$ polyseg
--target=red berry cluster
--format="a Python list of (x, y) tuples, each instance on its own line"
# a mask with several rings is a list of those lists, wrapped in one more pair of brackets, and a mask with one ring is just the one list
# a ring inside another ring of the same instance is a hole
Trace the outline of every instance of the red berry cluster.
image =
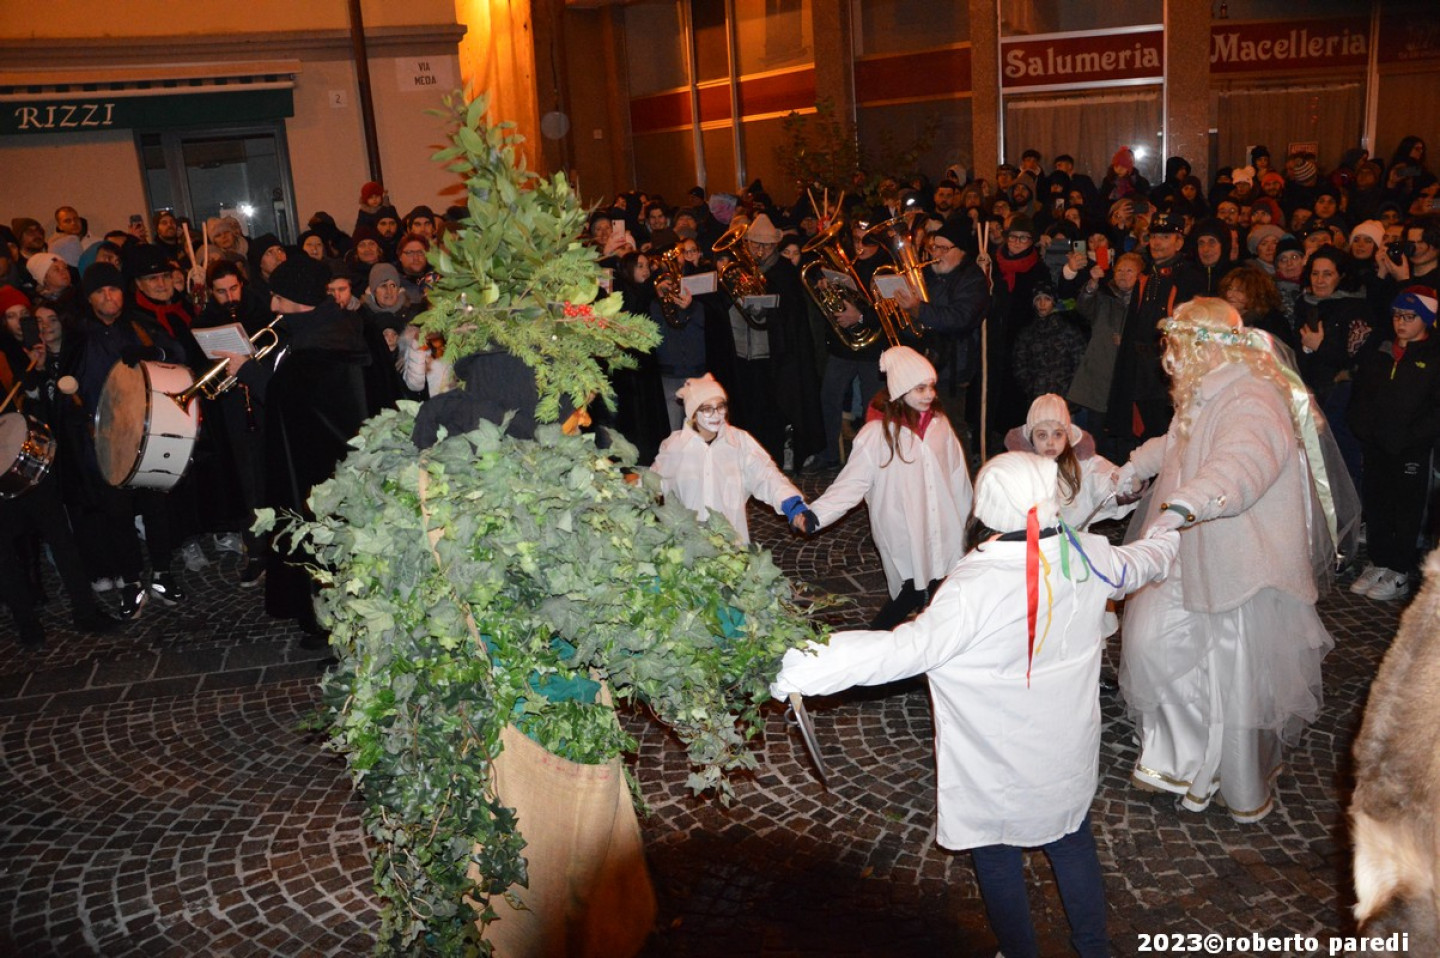
[(610, 322), (604, 317), (594, 315), (592, 307), (588, 304), (575, 304), (567, 301), (563, 306), (564, 317), (568, 320), (578, 319), (602, 329), (608, 328)]

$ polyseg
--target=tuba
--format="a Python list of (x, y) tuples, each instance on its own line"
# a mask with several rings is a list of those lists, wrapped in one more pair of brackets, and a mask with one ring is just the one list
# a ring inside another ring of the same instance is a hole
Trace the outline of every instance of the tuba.
[[(902, 275), (921, 302), (930, 302), (922, 270), (931, 261), (921, 261), (909, 236), (909, 230), (903, 215), (875, 225), (866, 230), (866, 237), (873, 236), (881, 245), (889, 250), (895, 265), (880, 266), (875, 272), (876, 277), (883, 275)], [(903, 332), (915, 338), (923, 338), (924, 328), (905, 311), (892, 301), (882, 299), (876, 291), (871, 291), (878, 303), (888, 302), (896, 307), (891, 318), (897, 332)]]
[(737, 224), (727, 229), (712, 247), (713, 253), (729, 253), (735, 260), (719, 271), (717, 278), (731, 298), (747, 324), (753, 329), (766, 330), (770, 322), (762, 316), (753, 315), (742, 306), (745, 297), (765, 295), (768, 291), (764, 277), (744, 241), (747, 230), (747, 224)]
[[(881, 335), (879, 330), (859, 324), (846, 328), (839, 324), (838, 317), (848, 304), (863, 312), (873, 304), (855, 270), (853, 262), (843, 247), (842, 239), (846, 223), (838, 217), (832, 224), (804, 245), (802, 252), (818, 256), (801, 269), (801, 280), (807, 292), (830, 324), (837, 337), (849, 349), (858, 352), (872, 345)], [(835, 282), (820, 286), (821, 275), (826, 267), (846, 276), (851, 285)]]
[(684, 276), (684, 263), (679, 246), (673, 246), (655, 259), (655, 280), (669, 280), (669, 292), (660, 290), (657, 283), (657, 296), (666, 324), (675, 329), (684, 328), (688, 321), (678, 304), (678, 296)]

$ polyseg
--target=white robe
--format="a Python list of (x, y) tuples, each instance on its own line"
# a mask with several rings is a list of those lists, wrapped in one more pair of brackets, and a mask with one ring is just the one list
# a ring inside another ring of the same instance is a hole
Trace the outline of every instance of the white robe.
[(1045, 583), (1040, 585), (1034, 656), (1027, 688), (1026, 542), (991, 541), (974, 550), (954, 568), (925, 612), (891, 632), (846, 631), (832, 636), (828, 645), (787, 651), (773, 691), (827, 695), (857, 685), (877, 685), (924, 673), (930, 682), (936, 737), (939, 845), (958, 850), (993, 844), (1035, 847), (1073, 833), (1088, 812), (1097, 787), (1101, 719), (1098, 684), (1102, 652), (1101, 620), (1106, 604), (1163, 575), (1179, 545), (1175, 533), (1114, 548), (1103, 537), (1082, 533), (1078, 537), (1093, 566), (1114, 588), (1088, 568), (1071, 547), (1069, 567), (1078, 582), (1061, 577), (1061, 537), (1040, 540), (1054, 601), (1047, 610)]
[(810, 504), (823, 529), (863, 500), (868, 504), (872, 535), (879, 552), (891, 597), (896, 597), (907, 579), (923, 590), (931, 581), (943, 578), (965, 553), (965, 528), (972, 506), (973, 493), (965, 453), (947, 418), (935, 416), (922, 439), (906, 427), (899, 430), (896, 454), (892, 457), (879, 420), (866, 423), (855, 438), (846, 465), (825, 493)]
[(741, 544), (750, 543), (745, 505), (752, 495), (782, 514), (781, 503), (802, 494), (784, 475), (764, 449), (748, 432), (726, 424), (710, 444), (689, 426), (675, 431), (663, 441), (651, 469), (662, 478), (662, 490), (667, 497), (674, 496), (704, 522), (712, 511), (720, 513), (731, 523)]
[(1135, 503), (1119, 504), (1114, 497), (1118, 481), (1119, 468), (1105, 458), (1097, 454), (1079, 460), (1081, 484), (1072, 501), (1066, 503), (1058, 490), (1057, 499), (1060, 503), (1060, 513), (1065, 522), (1078, 529), (1080, 523), (1086, 523), (1086, 527), (1102, 520), (1120, 518), (1135, 510)]

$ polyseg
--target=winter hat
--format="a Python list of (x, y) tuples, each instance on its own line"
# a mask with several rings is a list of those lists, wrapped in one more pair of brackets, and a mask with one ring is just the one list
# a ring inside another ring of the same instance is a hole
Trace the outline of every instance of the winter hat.
[(1410, 311), (1415, 313), (1424, 323), (1428, 330), (1434, 326), (1437, 314), (1437, 299), (1434, 290), (1424, 286), (1411, 286), (1402, 291), (1392, 304), (1392, 311)]
[(388, 282), (393, 282), (398, 286), (402, 285), (400, 275), (396, 267), (389, 263), (377, 263), (371, 268), (368, 278), (368, 289), (372, 291)]
[(78, 265), (82, 251), (79, 237), (71, 234), (65, 234), (49, 243), (49, 251), (59, 256), (69, 266), (74, 267)]
[(41, 225), (36, 219), (25, 217), (17, 217), (12, 219), (11, 224), (11, 229), (18, 242), (18, 238), (22, 237), (26, 231), (32, 228), (37, 228)]
[(1259, 157), (1271, 158), (1271, 154), (1267, 146), (1261, 145), (1256, 145), (1251, 150), (1249, 156), (1252, 166)]
[(1287, 235), (1282, 238), (1277, 245), (1276, 250), (1276, 260), (1279, 261), (1280, 257), (1289, 252), (1299, 253), (1303, 258), (1304, 254), (1303, 244), (1298, 239)]
[(206, 220), (205, 230), (209, 237), (213, 238), (223, 233), (239, 233), (238, 226), (232, 218), (211, 217)]
[(956, 216), (946, 219), (940, 229), (935, 231), (932, 235), (941, 237), (968, 254), (974, 255), (977, 241), (972, 227), (968, 219)]
[(1006, 231), (1007, 236), (1012, 233), (1023, 233), (1030, 234), (1033, 238), (1036, 232), (1034, 222), (1031, 217), (1024, 215), (1018, 215), (1013, 217)]
[(1248, 165), (1232, 171), (1231, 178), (1232, 183), (1237, 186), (1243, 183), (1254, 183), (1255, 172), (1253, 167)]
[(727, 399), (727, 394), (721, 385), (714, 379), (713, 375), (707, 372), (703, 376), (687, 379), (682, 387), (674, 395), (683, 402), (686, 420), (692, 419), (698, 409), (708, 402)]
[(1291, 158), (1287, 163), (1286, 170), (1291, 179), (1301, 183), (1306, 183), (1315, 179), (1318, 174), (1317, 166), (1312, 159), (1303, 155), (1298, 155)]
[(1260, 185), (1262, 189), (1268, 184), (1274, 182), (1284, 187), (1284, 176), (1278, 172), (1272, 170), (1264, 173), (1260, 178)]
[(1183, 217), (1171, 210), (1163, 210), (1156, 213), (1149, 221), (1149, 234), (1184, 234), (1184, 226)]
[(1058, 478), (1058, 466), (1056, 462), (1034, 453), (1024, 452), (1006, 452), (993, 458), (981, 468), (975, 483), (973, 511), (976, 518), (988, 528), (1003, 533), (1025, 530), (1030, 509), (1035, 508), (1039, 528), (1054, 526), (1059, 513), (1056, 497)]
[(1371, 219), (1362, 222), (1352, 230), (1350, 236), (1352, 240), (1358, 235), (1370, 238), (1377, 247), (1383, 247), (1385, 243), (1385, 230), (1383, 224), (1377, 220)]
[(1027, 441), (1031, 441), (1034, 428), (1043, 423), (1050, 422), (1058, 423), (1066, 428), (1071, 446), (1076, 446), (1082, 440), (1082, 430), (1072, 422), (1067, 403), (1062, 396), (1052, 393), (1048, 393), (1037, 397), (1030, 407), (1025, 424), (1022, 428), (1022, 433)]
[(879, 362), (880, 371), (885, 374), (888, 394), (891, 401), (897, 401), (912, 389), (925, 382), (933, 382), (938, 378), (933, 365), (923, 356), (908, 346), (896, 346), (882, 352)]
[(405, 215), (403, 222), (406, 224), (408, 230), (410, 224), (415, 218), (420, 217), (429, 219), (433, 222), (438, 218), (430, 207), (422, 204), (415, 207)]
[(355, 229), (352, 235), (352, 247), (358, 247), (360, 243), (366, 240), (372, 241), (379, 245), (383, 246), (383, 240), (378, 231), (372, 224), (362, 224)]
[(1122, 147), (1113, 155), (1110, 165), (1112, 168), (1117, 166), (1128, 171), (1133, 171), (1135, 163), (1133, 151), (1128, 147)]
[(23, 306), (27, 312), (32, 308), (31, 300), (20, 290), (12, 285), (0, 286), (0, 316), (14, 306)]
[(1277, 240), (1287, 235), (1281, 227), (1271, 224), (1261, 224), (1250, 229), (1247, 239), (1247, 247), (1252, 255), (1257, 254), (1259, 244), (1263, 239), (1274, 236)]
[(1284, 215), (1279, 205), (1274, 199), (1267, 196), (1259, 198), (1252, 203), (1252, 211), (1258, 209), (1263, 209), (1268, 212), (1271, 217), (1272, 224), (1281, 224), (1284, 220)]
[(1048, 298), (1054, 303), (1059, 303), (1059, 297), (1054, 286), (1049, 280), (1040, 280), (1034, 287), (1032, 293), (1032, 303), (1042, 297)]
[(363, 184), (360, 193), (360, 203), (363, 205), (368, 203), (372, 199), (384, 196), (384, 188), (381, 183), (373, 181), (369, 181)]
[(269, 278), (269, 284), (273, 293), (298, 304), (313, 307), (321, 305), (329, 297), (327, 286), (331, 278), (331, 270), (321, 262), (304, 255), (289, 257), (275, 268)]
[(1203, 236), (1211, 236), (1220, 242), (1227, 252), (1229, 247), (1231, 237), (1228, 225), (1216, 217), (1208, 217), (1195, 222), (1190, 235), (1193, 240), (1197, 240)]
[(775, 226), (767, 214), (761, 213), (754, 218), (745, 234), (747, 240), (765, 244), (775, 244), (779, 243), (783, 235), (780, 229)]
[(87, 297), (102, 288), (111, 287), (124, 290), (124, 281), (123, 276), (119, 268), (107, 262), (96, 262), (85, 270), (82, 280), (82, 289)]
[(52, 262), (65, 262), (59, 256), (54, 253), (46, 251), (31, 255), (26, 261), (26, 268), (37, 285), (43, 284), (47, 273), (51, 267)]

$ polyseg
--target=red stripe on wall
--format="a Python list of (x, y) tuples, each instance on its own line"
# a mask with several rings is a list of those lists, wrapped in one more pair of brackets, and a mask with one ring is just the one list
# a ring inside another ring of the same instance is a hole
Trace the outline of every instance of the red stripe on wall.
[(879, 57), (856, 61), (854, 65), (857, 101), (862, 105), (903, 99), (938, 98), (971, 91), (971, 48), (963, 47)]
[[(815, 103), (815, 78), (813, 68), (741, 80), (739, 92), (742, 116), (749, 117), (812, 108)], [(689, 91), (674, 91), (630, 100), (631, 130), (637, 134), (689, 126), (691, 122)], [(701, 122), (722, 122), (731, 119), (729, 86), (707, 86), (699, 90)]]

